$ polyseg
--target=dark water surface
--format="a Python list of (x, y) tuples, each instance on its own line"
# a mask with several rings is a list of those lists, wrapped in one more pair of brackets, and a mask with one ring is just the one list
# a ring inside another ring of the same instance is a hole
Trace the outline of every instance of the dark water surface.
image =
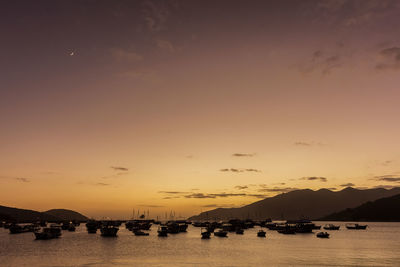
[(229, 238), (220, 238), (212, 236), (210, 240), (200, 240), (200, 228), (189, 226), (188, 232), (174, 235), (170, 235), (166, 238), (158, 237), (156, 232), (157, 228), (153, 226), (149, 236), (135, 236), (121, 225), (117, 238), (104, 238), (97, 234), (88, 234), (84, 225), (79, 226), (76, 232), (63, 231), (62, 237), (58, 239), (35, 241), (33, 233), (27, 233), (10, 235), (6, 229), (0, 228), (0, 266), (400, 266), (400, 223), (368, 223), (368, 230), (346, 230), (342, 222), (340, 231), (329, 231), (332, 236), (328, 239), (319, 239), (313, 234), (282, 235), (274, 231), (267, 230), (267, 238), (258, 238), (256, 234), (259, 228), (245, 230), (244, 236), (229, 232)]

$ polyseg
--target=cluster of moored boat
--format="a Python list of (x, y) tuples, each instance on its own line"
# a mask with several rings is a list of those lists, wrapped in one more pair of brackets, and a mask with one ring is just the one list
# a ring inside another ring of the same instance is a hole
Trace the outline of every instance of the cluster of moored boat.
[[(322, 226), (314, 224), (314, 223), (308, 220), (294, 220), (283, 222), (273, 222), (269, 220), (258, 222), (254, 222), (250, 220), (243, 221), (241, 220), (231, 220), (225, 223), (211, 222), (194, 222), (192, 226), (201, 227), (201, 235), (203, 239), (210, 238), (212, 233), (216, 236), (221, 237), (227, 237), (229, 232), (234, 232), (237, 234), (243, 234), (245, 229), (252, 228), (257, 225), (257, 226), (264, 227), (270, 230), (274, 230), (281, 234), (288, 234), (292, 235), (298, 233), (313, 233), (314, 230), (320, 230)], [(350, 230), (355, 229), (355, 230), (366, 229), (367, 225), (351, 224), (346, 224), (346, 228)], [(339, 230), (341, 225), (326, 224), (323, 228), (326, 230)], [(328, 238), (330, 235), (327, 231), (317, 232), (316, 236), (320, 238)], [(257, 233), (257, 237), (266, 237), (266, 232), (261, 229)], [(215, 231), (216, 227), (220, 230)]]
[[(195, 227), (200, 227), (201, 239), (209, 239), (213, 235), (217, 237), (227, 237), (230, 231), (238, 235), (242, 235), (246, 229), (253, 228), (258, 225), (260, 229), (257, 233), (257, 237), (266, 237), (266, 232), (261, 228), (266, 228), (272, 231), (276, 231), (281, 234), (311, 233), (315, 230), (320, 230), (321, 226), (314, 223), (308, 220), (300, 220), (281, 222), (273, 222), (269, 220), (255, 222), (251, 220), (230, 220), (226, 222), (191, 222), (184, 220), (176, 220), (163, 223), (157, 221), (140, 219), (142, 220), (130, 220), (125, 222), (125, 227), (136, 236), (148, 236), (150, 228), (154, 224), (158, 224), (157, 236), (166, 237), (170, 234), (176, 234), (186, 232), (189, 224), (191, 224)], [(74, 221), (66, 221), (61, 223), (53, 223), (49, 225), (44, 222), (25, 224), (8, 223), (0, 222), (0, 226), (10, 230), (10, 234), (33, 232), (37, 239), (51, 239), (60, 237), (63, 229), (72, 232), (81, 224)], [(90, 220), (86, 222), (87, 233), (96, 234), (99, 229), (102, 237), (116, 237), (120, 227), (123, 222), (119, 221), (105, 220), (101, 221), (95, 220)], [(350, 230), (365, 230), (368, 225), (352, 224), (345, 224), (346, 228)], [(340, 225), (327, 224), (322, 228), (328, 231), (340, 229)], [(330, 235), (327, 231), (317, 232), (316, 236), (320, 238), (328, 238)]]

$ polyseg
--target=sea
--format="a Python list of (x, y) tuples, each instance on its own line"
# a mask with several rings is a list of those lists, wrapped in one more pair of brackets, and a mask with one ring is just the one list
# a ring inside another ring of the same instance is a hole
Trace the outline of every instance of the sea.
[[(84, 224), (78, 227), (76, 232), (63, 231), (61, 238), (49, 240), (35, 240), (33, 233), (12, 234), (6, 229), (0, 227), (0, 266), (152, 266), (311, 266), (400, 266), (400, 223), (389, 223), (369, 222), (367, 230), (346, 230), (345, 222), (335, 223), (342, 225), (339, 231), (328, 231), (331, 237), (327, 239), (316, 238), (315, 232), (307, 234), (284, 235), (265, 229), (267, 233), (266, 238), (257, 237), (258, 227), (246, 230), (242, 236), (230, 232), (227, 238), (216, 237), (212, 236), (209, 240), (201, 239), (200, 233), (201, 229), (190, 225), (187, 232), (161, 237), (157, 237), (157, 226), (153, 225), (148, 236), (136, 236), (122, 225), (116, 238), (103, 237), (99, 234), (88, 234)], [(316, 222), (317, 225), (323, 225), (328, 222)]]

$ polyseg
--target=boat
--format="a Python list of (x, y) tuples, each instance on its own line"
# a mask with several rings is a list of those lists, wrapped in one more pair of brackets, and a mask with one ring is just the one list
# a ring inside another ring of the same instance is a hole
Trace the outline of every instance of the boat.
[(158, 231), (158, 236), (163, 237), (169, 236), (168, 235), (168, 227), (165, 225), (160, 225), (158, 228), (157, 233)]
[(258, 237), (266, 237), (266, 232), (263, 230), (259, 230), (257, 234)]
[(41, 229), (43, 230), (34, 232), (34, 234), (36, 238), (36, 240), (45, 240), (49, 239), (58, 238), (60, 235), (61, 237), (61, 228), (59, 227), (52, 226), (50, 227), (45, 227)]
[(290, 227), (287, 227), (282, 229), (276, 230), (279, 232), (277, 233), (286, 234), (296, 234), (296, 230), (294, 228)]
[(24, 225), (16, 224), (12, 224), (9, 228), (10, 234), (16, 234), (21, 233), (32, 232), (36, 231), (40, 229), (39, 227), (33, 224)]
[(119, 229), (117, 226), (114, 226), (113, 222), (106, 221), (105, 223), (104, 221), (100, 229), (101, 233), (102, 236), (107, 237), (116, 237)]
[(214, 231), (214, 236), (223, 237), (227, 237), (228, 232), (222, 229), (219, 230), (215, 232)]
[(325, 232), (320, 232), (315, 235), (319, 238), (329, 238), (329, 233)]
[(97, 221), (93, 220), (89, 220), (86, 224), (87, 231), (88, 233), (92, 233), (94, 234), (96, 233), (99, 226), (99, 223)]
[(202, 237), (200, 238), (205, 239), (209, 239), (211, 235), (211, 232), (206, 228), (202, 228), (201, 231), (201, 235)]
[(134, 235), (137, 236), (149, 236), (149, 233), (144, 232), (140, 230), (135, 230), (137, 231), (133, 231)]
[(338, 230), (340, 229), (340, 225), (328, 224), (326, 224), (323, 228), (326, 230)]
[(236, 230), (236, 234), (240, 234), (243, 235), (244, 233), (244, 229), (240, 228), (237, 228)]
[(71, 232), (73, 232), (77, 229), (76, 228), (74, 224), (70, 224), (67, 230)]
[(367, 227), (367, 225), (360, 225), (356, 223), (357, 224), (346, 224), (346, 228), (352, 230), (365, 230)]

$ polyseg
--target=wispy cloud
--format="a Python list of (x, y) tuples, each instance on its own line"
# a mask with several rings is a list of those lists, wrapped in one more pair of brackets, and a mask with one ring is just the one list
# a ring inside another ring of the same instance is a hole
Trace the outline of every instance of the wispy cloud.
[(110, 186), (110, 184), (101, 182), (97, 182), (99, 183), (95, 183), (94, 185), (101, 186)]
[(112, 169), (116, 171), (124, 171), (125, 172), (129, 170), (128, 168), (119, 166), (111, 166)]
[(252, 157), (256, 155), (255, 153), (235, 153), (233, 154), (232, 155), (232, 156), (237, 157)]
[(243, 190), (248, 188), (249, 187), (245, 185), (243, 186), (238, 185), (233, 188), (240, 190)]
[(331, 73), (333, 69), (341, 67), (342, 63), (341, 62), (341, 57), (337, 54), (333, 54), (333, 55), (326, 52), (320, 51), (322, 50), (318, 50), (314, 52), (313, 52), (309, 59), (299, 66), (299, 69), (301, 73), (307, 74), (313, 72), (320, 72), (324, 75), (329, 74)]
[(313, 176), (309, 177), (303, 177), (298, 179), (303, 180), (314, 181), (327, 182), (327, 178), (324, 177), (320, 177)]
[(312, 146), (312, 144), (307, 142), (299, 141), (298, 141), (294, 143), (294, 145), (299, 146)]
[(384, 175), (380, 176), (376, 176), (373, 178), (374, 180), (390, 182), (400, 182), (400, 176), (396, 175)]
[(346, 184), (342, 184), (339, 186), (344, 187), (353, 187), (356, 185), (353, 183), (344, 183)]
[(149, 205), (144, 204), (140, 205), (137, 205), (141, 207), (154, 208), (162, 208), (166, 206), (158, 205)]
[(249, 172), (260, 172), (262, 171), (257, 169), (251, 168), (249, 168), (245, 169), (247, 168), (242, 169), (234, 168), (223, 168), (225, 169), (220, 169), (221, 172), (232, 172), (236, 173)]
[(376, 69), (381, 70), (386, 70), (390, 69), (392, 70), (396, 70), (400, 69), (400, 47), (389, 47), (391, 48), (387, 48), (380, 51), (381, 61), (381, 62), (376, 65)]
[(265, 186), (266, 185), (259, 185), (263, 188), (261, 188), (256, 191), (260, 192), (277, 193), (286, 193), (291, 191), (298, 190), (298, 188), (288, 187), (274, 187), (270, 188)]
[(30, 179), (21, 177), (18, 177), (14, 178), (14, 179), (20, 182), (22, 182), (26, 183), (30, 182)]

